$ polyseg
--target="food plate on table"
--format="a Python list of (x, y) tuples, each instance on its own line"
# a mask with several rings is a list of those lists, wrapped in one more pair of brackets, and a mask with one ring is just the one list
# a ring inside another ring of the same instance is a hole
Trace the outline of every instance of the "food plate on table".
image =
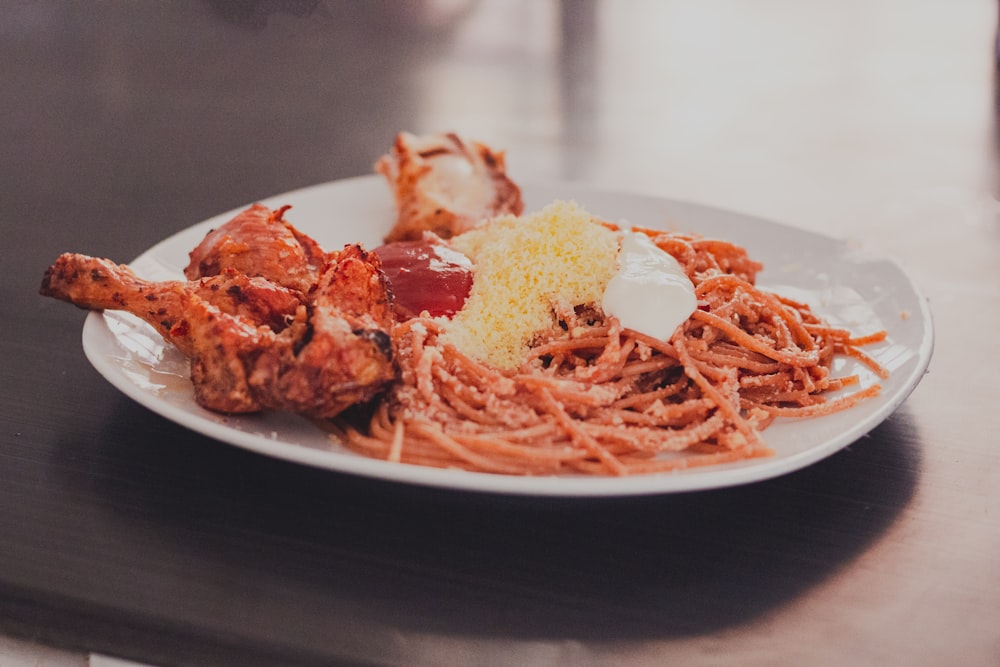
[[(571, 200), (605, 219), (723, 239), (745, 247), (751, 257), (765, 264), (757, 284), (784, 296), (808, 303), (832, 324), (861, 332), (886, 330), (886, 340), (866, 350), (890, 375), (882, 380), (853, 359), (838, 359), (837, 373), (859, 373), (862, 388), (877, 382), (883, 386), (879, 395), (838, 413), (810, 418), (778, 418), (762, 433), (774, 456), (664, 473), (623, 477), (583, 475), (515, 476), (428, 467), (373, 459), (347, 450), (307, 418), (277, 411), (248, 415), (224, 415), (204, 409), (195, 402), (189, 379), (188, 361), (150, 326), (125, 312), (91, 312), (83, 326), (83, 349), (94, 367), (119, 390), (149, 409), (185, 427), (228, 444), (287, 461), (383, 480), (470, 491), (547, 496), (611, 496), (679, 492), (726, 487), (772, 478), (813, 464), (859, 439), (888, 417), (919, 383), (929, 363), (934, 343), (928, 303), (902, 268), (891, 260), (870, 255), (855, 245), (820, 234), (711, 207), (648, 196), (608, 191), (584, 184), (525, 184), (521, 185), (526, 211), (535, 211), (555, 200)], [(328, 249), (359, 242), (370, 248), (378, 246), (396, 219), (393, 199), (382, 178), (372, 175), (322, 184), (260, 200), (268, 207), (291, 206), (288, 216), (296, 226)], [(160, 242), (128, 264), (136, 273), (150, 280), (182, 279), (189, 252), (210, 232), (243, 208), (212, 217)]]

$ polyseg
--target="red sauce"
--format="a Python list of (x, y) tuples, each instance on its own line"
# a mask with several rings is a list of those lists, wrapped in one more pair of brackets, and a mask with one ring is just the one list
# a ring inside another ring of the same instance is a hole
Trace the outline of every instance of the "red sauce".
[(463, 307), (473, 282), (471, 261), (464, 255), (440, 243), (420, 240), (389, 243), (374, 249), (381, 261), (393, 294), (396, 319), (401, 321), (419, 315), (425, 310), (433, 317), (443, 316), (450, 317)]

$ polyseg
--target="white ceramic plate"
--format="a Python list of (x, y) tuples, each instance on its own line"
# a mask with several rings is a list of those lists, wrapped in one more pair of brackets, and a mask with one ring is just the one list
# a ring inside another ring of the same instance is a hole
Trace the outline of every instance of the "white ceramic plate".
[[(896, 262), (867, 255), (848, 244), (832, 238), (722, 210), (651, 197), (609, 192), (577, 184), (523, 187), (527, 210), (534, 211), (555, 199), (573, 199), (595, 215), (649, 227), (660, 227), (722, 238), (746, 246), (751, 256), (766, 264), (758, 283), (795, 298), (803, 299), (829, 319), (861, 333), (886, 328), (889, 340), (868, 350), (892, 372), (879, 397), (844, 412), (819, 418), (778, 420), (763, 435), (776, 453), (774, 457), (664, 474), (621, 478), (572, 476), (516, 477), (398, 464), (362, 457), (339, 446), (309, 421), (293, 415), (276, 413), (248, 416), (224, 416), (204, 410), (194, 402), (185, 359), (142, 322), (122, 312), (91, 313), (84, 326), (83, 343), (88, 359), (109, 382), (140, 404), (185, 427), (221, 441), (273, 457), (371, 478), (472, 491), (555, 496), (607, 496), (674, 492), (725, 487), (771, 478), (807, 466), (854, 442), (890, 415), (918, 384), (930, 360), (933, 343), (932, 321), (926, 301)], [(368, 176), (315, 186), (262, 200), (267, 206), (293, 205), (285, 218), (330, 249), (358, 241), (376, 247), (394, 219), (390, 192), (380, 176)], [(130, 263), (139, 275), (154, 280), (181, 278), (189, 253), (209, 230), (232, 218), (232, 211), (202, 222), (162, 241)], [(842, 373), (857, 371), (853, 362), (843, 362)], [(861, 367), (864, 385), (877, 380)]]

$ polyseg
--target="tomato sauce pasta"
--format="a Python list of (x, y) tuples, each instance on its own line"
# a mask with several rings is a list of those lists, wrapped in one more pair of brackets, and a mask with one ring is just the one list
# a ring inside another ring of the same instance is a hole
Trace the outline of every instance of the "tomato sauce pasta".
[[(776, 417), (813, 417), (845, 409), (881, 391), (877, 384), (861, 389), (858, 375), (834, 377), (832, 365), (838, 354), (855, 358), (884, 379), (888, 372), (859, 348), (885, 339), (884, 331), (859, 336), (827, 324), (805, 305), (758, 288), (754, 281), (761, 266), (736, 244), (675, 233), (641, 230), (680, 262), (694, 285), (699, 306), (666, 342), (625, 328), (593, 306), (557, 313), (557, 326), (536, 336), (529, 353), (516, 370), (500, 370), (470, 357), (443, 340), (442, 320), (417, 316), (397, 325), (394, 334), (400, 377), (387, 394), (360, 418), (357, 414), (335, 420), (333, 428), (345, 446), (365, 455), (399, 462), (513, 475), (593, 474), (620, 475), (652, 473), (772, 455), (760, 434)], [(834, 399), (827, 395), (848, 388)]]

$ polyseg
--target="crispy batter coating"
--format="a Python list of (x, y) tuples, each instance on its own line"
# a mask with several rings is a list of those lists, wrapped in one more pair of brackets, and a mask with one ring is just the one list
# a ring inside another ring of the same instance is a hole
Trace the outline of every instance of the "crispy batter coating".
[(232, 269), (225, 269), (218, 275), (193, 281), (148, 281), (137, 276), (128, 266), (117, 264), (109, 260), (73, 253), (63, 253), (45, 273), (40, 292), (45, 295), (72, 303), (82, 308), (94, 310), (121, 310), (130, 312), (153, 326), (166, 339), (188, 355), (192, 345), (181, 324), (189, 317), (185, 309), (192, 296), (224, 314), (239, 318), (252, 326), (265, 326), (278, 333), (286, 328), (304, 301), (300, 293), (258, 277), (249, 277)]
[(352, 405), (370, 400), (395, 378), (391, 332), (393, 319), (391, 295), (377, 256), (356, 245), (349, 245), (325, 267), (316, 286), (307, 322), (293, 324), (277, 345), (267, 347), (254, 361), (250, 383), (266, 407), (282, 409), (317, 417), (332, 417)]
[(393, 192), (397, 211), (397, 221), (385, 238), (386, 242), (422, 239), (424, 232), (432, 232), (443, 238), (449, 238), (474, 227), (484, 220), (503, 214), (519, 215), (524, 208), (519, 187), (506, 176), (504, 152), (494, 151), (480, 143), (464, 141), (454, 133), (435, 134), (418, 137), (406, 132), (398, 134), (390, 152), (379, 159), (374, 169), (385, 176)]
[[(314, 282), (302, 290), (273, 283), (262, 276), (249, 276), (230, 266), (219, 267), (219, 274), (188, 281), (151, 282), (140, 278), (129, 268), (107, 260), (69, 253), (62, 255), (45, 273), (40, 292), (91, 310), (113, 309), (130, 312), (152, 325), (163, 337), (191, 359), (191, 377), (197, 402), (207, 409), (227, 413), (243, 413), (276, 408), (319, 418), (333, 417), (352, 405), (375, 398), (396, 375), (391, 334), (393, 320), (391, 292), (377, 256), (353, 244), (327, 256)], [(235, 255), (244, 266), (267, 266), (269, 259), (255, 260), (252, 247)], [(265, 256), (274, 246), (262, 244)]]
[(326, 254), (316, 241), (298, 230), (283, 217), (289, 206), (272, 210), (260, 204), (254, 204), (223, 225), (207, 234), (203, 241), (189, 253), (190, 261), (184, 272), (189, 280), (216, 275), (229, 267), (249, 276), (258, 276), (304, 293), (317, 283), (320, 272), (327, 260)]

